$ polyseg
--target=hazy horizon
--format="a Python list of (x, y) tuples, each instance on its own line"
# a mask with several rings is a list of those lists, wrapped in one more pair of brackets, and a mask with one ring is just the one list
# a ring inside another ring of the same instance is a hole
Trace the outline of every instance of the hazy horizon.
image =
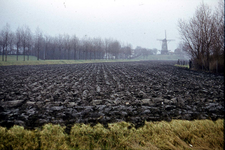
[(53, 36), (66, 33), (70, 35), (75, 35), (81, 39), (85, 36), (92, 38), (96, 37), (105, 38), (112, 38), (117, 40), (124, 44), (128, 43), (132, 45), (132, 49), (138, 46), (151, 49), (156, 48), (159, 50), (161, 49), (161, 42), (156, 39), (165, 39), (165, 29), (167, 33), (167, 39), (173, 39), (176, 41), (171, 41), (168, 46), (168, 49), (174, 51), (177, 47), (180, 41), (177, 25), (178, 19), (183, 19), (187, 20), (194, 15), (196, 8), (203, 2), (207, 4), (213, 8), (217, 6), (218, 0), (170, 0), (144, 0), (140, 1), (134, 0), (129, 1), (127, 0), (84, 0), (80, 1), (64, 0), (47, 0), (49, 1), (41, 0), (37, 1), (33, 0), (9, 0), (0, 2), (0, 15), (1, 13), (0, 22), (0, 30), (8, 23), (14, 32), (19, 26), (27, 25), (34, 34), (37, 27), (39, 27), (45, 34)]

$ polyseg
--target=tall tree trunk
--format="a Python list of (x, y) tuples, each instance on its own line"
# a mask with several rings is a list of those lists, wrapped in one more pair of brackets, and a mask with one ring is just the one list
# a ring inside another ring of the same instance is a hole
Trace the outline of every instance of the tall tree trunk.
[(52, 58), (54, 61), (55, 57), (55, 48), (53, 46), (53, 53)]
[(25, 45), (23, 48), (23, 52), (24, 60), (25, 62)]
[(18, 60), (18, 44), (17, 46), (17, 62)]
[(37, 60), (39, 60), (39, 54), (40, 52), (39, 47), (38, 45), (38, 49), (37, 54), (38, 52), (37, 56)]
[(7, 61), (7, 48), (6, 46), (5, 57), (5, 61)]
[(76, 49), (74, 49), (74, 60), (76, 60)]
[(2, 57), (2, 61), (4, 61), (4, 48), (3, 46)]
[(61, 58), (60, 56), (63, 55), (61, 53), (61, 49), (59, 49), (59, 61)]
[(28, 48), (27, 60), (29, 60), (29, 58), (30, 48)]
[(80, 49), (78, 49), (78, 60), (80, 60)]
[(94, 51), (94, 61), (96, 58), (96, 51)]
[(69, 61), (70, 50), (68, 48), (68, 56), (67, 57), (69, 58), (67, 58)]
[(210, 57), (209, 59), (210, 55), (209, 57), (209, 50), (207, 53), (207, 70), (209, 71)]
[(46, 53), (47, 55), (47, 43), (45, 46), (44, 56), (44, 60), (46, 60), (46, 55), (47, 57)]

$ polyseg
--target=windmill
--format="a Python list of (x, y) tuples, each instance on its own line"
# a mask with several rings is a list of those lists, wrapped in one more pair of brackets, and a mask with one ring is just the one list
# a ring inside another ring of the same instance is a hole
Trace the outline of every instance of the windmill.
[(165, 39), (158, 39), (156, 40), (162, 41), (162, 45), (161, 54), (168, 54), (169, 51), (168, 50), (167, 42), (171, 41), (175, 41), (173, 39), (167, 40), (166, 37), (166, 30), (165, 33)]

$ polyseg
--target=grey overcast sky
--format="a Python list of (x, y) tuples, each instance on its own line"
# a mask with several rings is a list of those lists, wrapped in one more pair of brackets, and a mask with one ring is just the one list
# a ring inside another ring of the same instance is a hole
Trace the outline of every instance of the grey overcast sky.
[(161, 42), (156, 40), (165, 38), (165, 29), (167, 32), (167, 39), (173, 39), (176, 41), (171, 41), (168, 46), (169, 50), (173, 51), (177, 48), (180, 38), (177, 25), (179, 17), (180, 18), (187, 20), (194, 15), (197, 6), (203, 2), (214, 8), (218, 5), (218, 0), (0, 0), (0, 30), (8, 23), (13, 31), (17, 30), (17, 26), (28, 25), (34, 34), (37, 27), (38, 27), (46, 34), (54, 36), (61, 34), (67, 33), (71, 35), (75, 35), (81, 39), (86, 35), (89, 37), (113, 38), (125, 44), (130, 43), (134, 49), (138, 46), (151, 49), (154, 48), (161, 49)]

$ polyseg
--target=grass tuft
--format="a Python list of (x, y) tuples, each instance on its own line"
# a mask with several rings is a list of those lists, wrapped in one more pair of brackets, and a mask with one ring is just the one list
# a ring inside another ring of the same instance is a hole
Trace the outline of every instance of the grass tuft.
[(3, 127), (0, 127), (0, 149), (6, 149), (7, 145), (7, 139), (8, 141), (7, 136), (7, 129)]
[(68, 136), (64, 133), (64, 131), (65, 127), (60, 127), (62, 126), (58, 125), (47, 124), (43, 126), (43, 130), (41, 131), (40, 132), (41, 149), (45, 150), (52, 149), (64, 150), (69, 149), (67, 141)]
[(38, 139), (34, 131), (24, 130), (24, 127), (16, 125), (14, 126), (6, 132), (5, 133), (5, 145), (4, 149), (11, 148), (15, 150), (19, 150), (23, 149), (24, 150), (37, 149), (39, 145), (38, 144)]

